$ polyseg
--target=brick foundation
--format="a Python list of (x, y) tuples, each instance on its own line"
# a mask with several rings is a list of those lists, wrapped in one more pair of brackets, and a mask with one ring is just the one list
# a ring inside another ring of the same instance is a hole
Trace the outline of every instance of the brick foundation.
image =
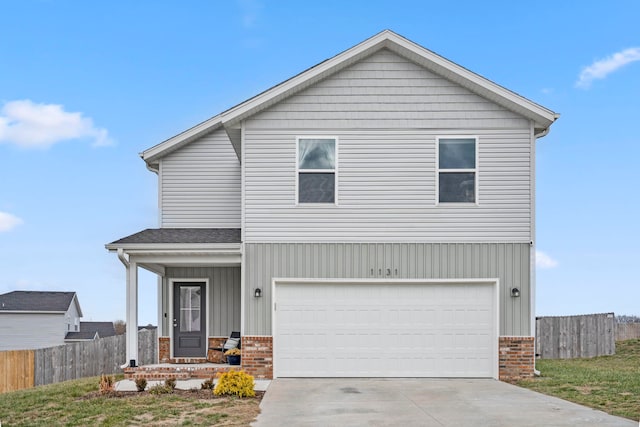
[(203, 357), (197, 358), (170, 358), (171, 350), (170, 337), (158, 337), (159, 346), (159, 363), (185, 364), (198, 363), (206, 363), (209, 356), (210, 356), (215, 360), (210, 360), (211, 362), (218, 363), (222, 363), (221, 352), (210, 352), (213, 353), (219, 353), (209, 355), (208, 347), (222, 347), (227, 337), (208, 337), (207, 358)]
[(525, 378), (530, 378), (534, 376), (535, 362), (535, 355), (534, 351), (535, 337), (513, 337), (501, 336), (499, 339), (499, 378), (501, 381), (510, 382)]
[(271, 336), (243, 336), (241, 344), (242, 353), (241, 364), (243, 370), (257, 379), (273, 379), (273, 340)]

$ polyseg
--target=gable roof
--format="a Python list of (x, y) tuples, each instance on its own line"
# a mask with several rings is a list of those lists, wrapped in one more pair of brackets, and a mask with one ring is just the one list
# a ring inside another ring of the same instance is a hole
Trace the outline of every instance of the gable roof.
[(82, 317), (82, 313), (75, 292), (34, 291), (13, 291), (8, 293), (0, 295), (0, 312), (14, 311), (33, 312), (58, 312), (63, 313), (67, 311), (74, 301), (79, 314)]
[(560, 115), (499, 85), (389, 30), (385, 30), (351, 48), (304, 71), (297, 75), (215, 116), (141, 153), (141, 156), (150, 167), (156, 167), (158, 159), (186, 144), (223, 126), (239, 158), (241, 157), (241, 148), (240, 122), (253, 115), (380, 50), (385, 48), (439, 75), (464, 87), (475, 93), (533, 121), (536, 135), (543, 135)]

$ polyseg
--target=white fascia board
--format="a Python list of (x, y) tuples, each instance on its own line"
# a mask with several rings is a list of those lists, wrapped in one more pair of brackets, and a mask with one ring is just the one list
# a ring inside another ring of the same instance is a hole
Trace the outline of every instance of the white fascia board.
[(384, 31), (337, 55), (316, 65), (311, 68), (240, 104), (228, 110), (220, 115), (222, 122), (225, 126), (234, 124), (252, 114), (271, 105), (281, 98), (292, 94), (307, 87), (314, 82), (347, 66), (352, 63), (355, 59), (366, 55), (371, 52), (381, 44), (389, 35), (395, 34), (388, 30)]
[(220, 115), (218, 115), (200, 123), (195, 126), (140, 153), (141, 158), (148, 164), (151, 165), (161, 157), (189, 142), (203, 135), (212, 131), (221, 126)]
[(223, 252), (240, 253), (241, 247), (241, 243), (201, 243), (197, 244), (193, 243), (127, 243), (123, 244), (108, 244), (104, 246), (111, 252), (116, 252), (119, 248), (128, 253), (160, 251), (165, 252), (193, 251), (208, 252)]
[[(560, 115), (513, 92), (389, 30), (384, 30), (359, 44), (249, 99), (212, 118), (141, 153), (141, 157), (149, 164), (171, 151), (192, 140), (221, 126), (229, 127), (234, 126), (247, 117), (305, 88), (323, 78), (344, 68), (361, 58), (382, 48), (387, 48), (483, 96), (534, 120), (540, 129), (547, 129)], [(237, 154), (241, 151), (234, 146)]]
[(73, 301), (71, 302), (75, 302), (76, 308), (78, 312), (78, 315), (80, 318), (84, 316), (83, 315), (79, 302), (77, 295), (77, 293), (74, 293)]
[[(392, 32), (389, 36), (390, 43), (386, 43), (386, 47), (395, 52), (405, 56), (408, 51), (419, 57), (408, 58), (458, 83), (489, 99), (494, 100), (493, 94), (505, 102), (519, 107), (530, 113), (528, 117), (534, 119), (537, 124), (545, 128), (554, 122), (560, 115), (536, 103), (465, 68), (441, 56)], [(428, 62), (416, 61), (420, 57)], [(407, 51), (403, 53), (398, 47)]]
[(503, 87), (389, 30), (386, 30), (292, 78), (221, 114), (222, 125), (231, 125), (262, 109), (267, 107), (283, 98), (307, 87), (318, 80), (343, 68), (363, 57), (379, 49), (387, 48), (398, 54), (464, 86), (484, 97), (493, 100), (499, 99), (504, 106), (533, 119), (540, 128), (546, 128), (558, 118), (558, 114)]

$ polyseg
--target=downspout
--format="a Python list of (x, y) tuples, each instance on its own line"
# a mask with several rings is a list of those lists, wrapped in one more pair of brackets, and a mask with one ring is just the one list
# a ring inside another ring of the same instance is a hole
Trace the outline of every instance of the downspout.
[(118, 257), (125, 267), (128, 269), (130, 265), (129, 262), (126, 258), (124, 252), (122, 248), (118, 248), (117, 251), (117, 253)]
[[(530, 282), (531, 280), (532, 289), (535, 289), (535, 248), (533, 240), (531, 241), (532, 251), (530, 256), (531, 273)], [(534, 138), (537, 139), (545, 137), (549, 133), (550, 129), (550, 125), (540, 132), (536, 134), (534, 132)], [(532, 323), (531, 328), (533, 333), (534, 339), (536, 339), (536, 320), (535, 313), (532, 313)], [(539, 377), (541, 374), (539, 370), (535, 366), (535, 361), (534, 364), (534, 376)], [(535, 347), (535, 340), (534, 343), (534, 361), (535, 359), (535, 354), (537, 349)], [(560, 116), (556, 115), (554, 118), (554, 121)], [(531, 296), (535, 299), (535, 294)], [(535, 308), (535, 305), (532, 306)]]

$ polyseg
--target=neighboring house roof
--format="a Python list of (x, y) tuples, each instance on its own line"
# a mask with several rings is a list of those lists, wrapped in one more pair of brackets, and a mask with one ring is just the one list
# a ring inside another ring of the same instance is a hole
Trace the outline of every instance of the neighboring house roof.
[(155, 168), (159, 159), (182, 146), (198, 138), (219, 128), (224, 127), (239, 158), (241, 157), (241, 139), (239, 126), (241, 121), (295, 94), (370, 55), (382, 49), (388, 49), (405, 58), (416, 63), (437, 74), (468, 89), (473, 92), (533, 121), (536, 134), (544, 133), (560, 115), (511, 91), (389, 30), (385, 30), (349, 49), (308, 69), (297, 75), (185, 131), (141, 153), (141, 156), (150, 167)]
[(100, 338), (104, 338), (116, 335), (114, 326), (112, 322), (80, 322), (80, 331), (76, 332), (68, 332), (65, 337), (65, 341), (81, 341), (92, 340)]
[(109, 249), (129, 244), (173, 244), (177, 243), (194, 244), (238, 243), (241, 243), (241, 230), (238, 228), (160, 228), (158, 229), (147, 229), (115, 241), (105, 246)]
[(116, 333), (113, 322), (80, 322), (80, 332), (96, 332), (100, 338), (103, 338), (116, 335)]
[(13, 291), (8, 293), (0, 295), (0, 312), (18, 311), (25, 312), (58, 312), (63, 313), (67, 311), (71, 304), (75, 302), (79, 316), (82, 317), (82, 313), (75, 292), (34, 291)]
[(81, 331), (79, 332), (68, 332), (65, 337), (65, 341), (81, 341), (92, 340), (96, 339), (100, 337), (96, 331)]

